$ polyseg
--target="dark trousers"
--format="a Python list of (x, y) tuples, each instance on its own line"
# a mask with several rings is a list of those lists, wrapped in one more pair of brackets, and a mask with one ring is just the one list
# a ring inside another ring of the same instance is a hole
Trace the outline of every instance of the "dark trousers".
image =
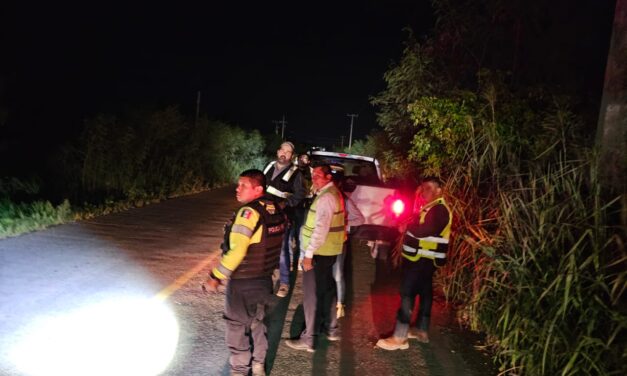
[(225, 340), (231, 354), (229, 360), (232, 370), (239, 373), (248, 374), (253, 362), (264, 364), (268, 345), (266, 335), (266, 327), (263, 321), (266, 310), (266, 305), (272, 293), (272, 278), (268, 277), (245, 279), (233, 279), (229, 281), (226, 290), (226, 300), (224, 316), (226, 323), (226, 336)]
[(314, 256), (313, 261), (314, 265), (314, 269), (303, 273), (303, 307), (304, 311), (306, 328), (301, 334), (301, 338), (308, 346), (314, 346), (314, 340), (316, 335), (321, 332), (325, 332), (332, 335), (337, 334), (338, 328), (336, 306), (337, 301), (335, 281), (333, 277), (333, 265), (335, 264), (337, 256)]
[(420, 296), (419, 308), (417, 324), (418, 329), (427, 331), (430, 324), (430, 320), (433, 295), (432, 279), (436, 268), (432, 260), (423, 258), (413, 262), (403, 258), (402, 263), (401, 286), (400, 291), (401, 301), (401, 305), (397, 313), (397, 320), (394, 335), (399, 338), (406, 338), (411, 318), (416, 296)]

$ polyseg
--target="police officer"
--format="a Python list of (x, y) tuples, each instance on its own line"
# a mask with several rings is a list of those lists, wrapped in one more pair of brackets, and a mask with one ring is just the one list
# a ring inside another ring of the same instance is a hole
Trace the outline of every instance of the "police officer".
[(290, 276), (290, 270), (293, 257), (290, 251), (290, 238), (296, 238), (298, 233), (296, 213), (296, 209), (299, 205), (306, 195), (306, 189), (304, 184), (302, 175), (297, 166), (292, 163), (292, 159), (294, 154), (294, 145), (290, 142), (283, 142), (277, 152), (277, 159), (269, 163), (264, 170), (267, 184), (266, 192), (274, 196), (279, 204), (284, 210), (288, 218), (288, 229), (284, 238), (281, 254), (279, 267), (280, 275), (280, 284), (276, 296), (283, 297), (287, 296), (289, 290)]
[(340, 191), (333, 183), (331, 170), (328, 165), (321, 165), (313, 168), (312, 181), (316, 194), (313, 202), (307, 214), (305, 222), (301, 229), (302, 249), (305, 254), (303, 261), (303, 305), (306, 327), (298, 339), (287, 340), (286, 345), (292, 349), (314, 352), (314, 338), (320, 332), (324, 332), (330, 341), (340, 340), (336, 312), (336, 303), (337, 299), (335, 282), (333, 278), (333, 266), (336, 262), (337, 256), (341, 254), (346, 236), (344, 200)]
[[(433, 290), (432, 285), (432, 278), (436, 268), (445, 265), (452, 220), (451, 212), (442, 196), (442, 182), (436, 177), (426, 177), (417, 191), (416, 199), (424, 203), (421, 207), (418, 215), (408, 225), (404, 235), (402, 255), (402, 272), (400, 292), (401, 298), (401, 306), (398, 311), (396, 325), (393, 335), (387, 338), (379, 340), (376, 345), (385, 350), (409, 349), (408, 338), (414, 338), (423, 343), (429, 343), (428, 331), (430, 320)], [(420, 295), (420, 303), (417, 324), (417, 328), (410, 329), (410, 320), (416, 295)]]
[(225, 309), (224, 316), (226, 323), (226, 342), (231, 354), (229, 359), (232, 375), (248, 375), (252, 367), (252, 375), (265, 375), (264, 364), (268, 346), (264, 321), (266, 305), (272, 295), (272, 274), (278, 265), (280, 251), (285, 228), (285, 216), (272, 199), (264, 196), (265, 178), (261, 170), (246, 170), (239, 176), (236, 192), (236, 199), (243, 205), (237, 210), (233, 219), (225, 229), (225, 243), (223, 247), (224, 252), (218, 264), (211, 271), (207, 285), (210, 291), (216, 291), (219, 284), (227, 280)]

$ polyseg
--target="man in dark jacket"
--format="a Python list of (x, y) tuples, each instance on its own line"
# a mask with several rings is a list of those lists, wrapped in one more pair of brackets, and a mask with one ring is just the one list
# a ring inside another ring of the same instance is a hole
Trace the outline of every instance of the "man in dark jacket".
[(283, 297), (287, 296), (289, 289), (291, 264), (295, 256), (291, 255), (290, 243), (290, 239), (298, 235), (298, 231), (296, 217), (296, 209), (300, 204), (306, 195), (306, 191), (302, 175), (298, 167), (291, 162), (294, 154), (294, 145), (290, 142), (283, 142), (277, 152), (277, 159), (269, 163), (264, 170), (267, 185), (266, 192), (274, 196), (278, 203), (285, 212), (288, 218), (288, 229), (284, 237), (279, 266), (280, 276), (280, 284), (276, 296)]
[[(430, 320), (433, 290), (432, 285), (432, 278), (436, 268), (445, 264), (451, 228), (452, 218), (451, 212), (442, 196), (442, 183), (438, 178), (430, 177), (424, 179), (417, 191), (416, 198), (419, 202), (419, 211), (408, 225), (403, 238), (401, 290), (401, 306), (398, 311), (396, 325), (393, 335), (387, 338), (379, 340), (376, 345), (381, 348), (386, 350), (409, 349), (408, 338), (413, 338), (424, 343), (429, 343), (428, 331)], [(420, 295), (420, 303), (417, 324), (417, 328), (410, 330), (410, 321), (416, 295)]]

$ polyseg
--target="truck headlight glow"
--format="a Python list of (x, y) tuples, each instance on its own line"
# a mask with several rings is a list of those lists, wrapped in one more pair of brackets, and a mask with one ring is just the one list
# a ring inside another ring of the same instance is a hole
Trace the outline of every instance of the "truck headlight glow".
[(173, 314), (164, 302), (157, 299), (135, 298), (119, 298), (89, 306), (66, 314), (44, 317), (32, 324), (11, 353), (11, 357), (16, 367), (25, 375), (156, 375), (164, 371), (172, 359), (176, 349), (179, 333), (178, 324)]

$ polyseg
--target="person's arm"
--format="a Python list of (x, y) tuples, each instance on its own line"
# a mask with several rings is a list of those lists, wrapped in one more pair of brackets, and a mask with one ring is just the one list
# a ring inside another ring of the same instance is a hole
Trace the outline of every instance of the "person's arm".
[(253, 236), (253, 232), (260, 218), (259, 213), (250, 207), (242, 207), (237, 214), (229, 236), (230, 249), (223, 255), (218, 266), (211, 271), (211, 276), (221, 280), (228, 279), (232, 273), (240, 264), (246, 255), (250, 243)]
[(302, 200), (306, 197), (307, 193), (302, 174), (298, 169), (294, 174), (292, 185), (292, 190), (293, 190), (292, 194), (287, 197), (287, 204), (291, 207), (295, 207), (299, 205)]
[(310, 242), (305, 250), (305, 258), (312, 258), (316, 250), (322, 246), (326, 240), (330, 227), (333, 215), (333, 214), (337, 209), (336, 201), (332, 194), (326, 193), (328, 194), (322, 194), (318, 199), (316, 206), (316, 211), (315, 226), (311, 236)]
[(431, 236), (439, 236), (440, 234), (448, 224), (450, 214), (444, 205), (436, 205), (428, 211), (425, 217), (425, 221), (422, 225), (418, 223), (418, 215), (415, 221), (411, 223), (407, 226), (407, 231), (411, 233), (414, 237), (421, 238)]

